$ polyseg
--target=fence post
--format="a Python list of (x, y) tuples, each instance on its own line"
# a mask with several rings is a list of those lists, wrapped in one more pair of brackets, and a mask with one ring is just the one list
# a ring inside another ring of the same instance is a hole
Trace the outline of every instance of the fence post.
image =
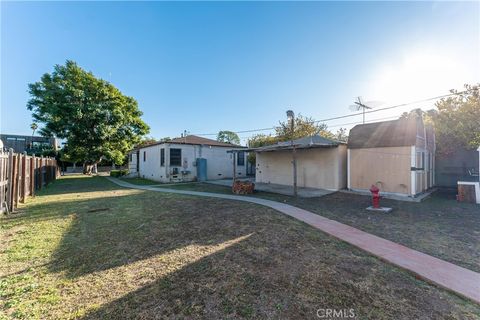
[(30, 194), (33, 198), (35, 195), (35, 169), (36, 159), (35, 154), (33, 154), (30, 159)]
[(6, 192), (5, 194), (7, 181), (6, 178), (6, 159), (3, 150), (0, 150), (0, 213), (3, 213), (7, 211), (5, 210), (6, 204)]
[(49, 157), (45, 157), (44, 160), (44, 166), (45, 176), (44, 174), (45, 187), (48, 186), (49, 182)]
[(10, 194), (10, 212), (14, 212), (16, 204), (15, 205), (16, 194), (15, 196), (16, 190), (17, 166), (16, 162), (17, 158), (15, 154), (14, 155), (12, 150), (12, 161), (10, 162), (11, 166), (11, 178), (9, 182), (11, 191)]
[(27, 194), (27, 184), (26, 175), (27, 171), (26, 167), (27, 163), (27, 153), (25, 152), (23, 153), (22, 162), (22, 189), (21, 202), (24, 203), (25, 203), (26, 198)]
[(19, 207), (18, 206), (20, 194), (20, 184), (21, 176), (20, 178), (21, 172), (21, 154), (17, 154), (15, 155), (16, 161), (15, 165), (16, 169), (16, 172), (14, 181), (15, 181), (14, 193), (15, 195), (15, 208)]
[(42, 155), (39, 160), (40, 161), (39, 168), (39, 189), (41, 190), (43, 187), (44, 178), (43, 175), (43, 167), (44, 159), (43, 155)]
[(7, 210), (11, 212), (13, 212), (13, 189), (12, 191), (13, 183), (13, 149), (11, 148), (10, 147), (8, 155), (7, 168)]

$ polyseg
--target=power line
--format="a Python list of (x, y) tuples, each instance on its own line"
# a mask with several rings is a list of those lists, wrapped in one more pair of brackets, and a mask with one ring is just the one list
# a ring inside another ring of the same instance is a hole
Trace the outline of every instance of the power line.
[[(464, 94), (474, 89), (466, 90), (461, 92), (457, 92), (438, 96), (424, 99), (406, 103), (391, 106), (367, 111), (364, 113), (372, 113), (406, 106), (440, 99), (452, 96)], [(363, 112), (356, 113), (340, 116), (323, 119), (318, 120), (314, 120), (313, 123), (323, 123), (329, 121), (335, 120), (362, 115), (363, 115)], [(273, 130), (277, 127), (271, 127), (267, 128), (253, 129), (248, 130), (234, 131), (234, 133), (247, 133), (263, 131), (268, 131)], [(215, 136), (219, 133), (193, 133), (193, 135), (204, 136)], [(382, 119), (376, 119), (375, 122)], [(335, 125), (331, 127), (335, 127), (339, 125)], [(362, 123), (358, 122), (354, 124)], [(370, 120), (366, 122), (371, 122)], [(348, 125), (347, 123), (343, 125)]]
[[(468, 90), (460, 92), (448, 94), (429, 98), (401, 104), (388, 107), (380, 108), (372, 110), (366, 111), (364, 112), (366, 113), (370, 113), (382, 111), (406, 106), (413, 104), (416, 104), (426, 102), (443, 98), (456, 95), (460, 95), (468, 92), (470, 90)], [(324, 119), (313, 121), (316, 123), (320, 122), (324, 122), (334, 120), (350, 117), (359, 115), (363, 115), (363, 112), (347, 115)]]
[[(378, 121), (394, 119), (396, 119), (400, 117), (400, 115), (396, 115), (398, 116), (393, 116), (387, 117), (377, 118), (366, 121), (364, 122), (366, 123), (370, 123)], [(347, 123), (337, 124), (329, 126), (329, 128), (341, 127), (349, 125), (363, 124), (363, 121), (355, 121), (357, 122), (353, 122)], [(248, 139), (252, 137), (250, 136), (241, 136), (238, 138), (243, 139)]]

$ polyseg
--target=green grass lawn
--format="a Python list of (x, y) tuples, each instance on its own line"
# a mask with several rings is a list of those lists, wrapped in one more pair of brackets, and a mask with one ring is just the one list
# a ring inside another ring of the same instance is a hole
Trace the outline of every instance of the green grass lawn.
[[(440, 191), (420, 203), (408, 202), (382, 199), (381, 204), (395, 209), (389, 214), (372, 212), (364, 209), (371, 204), (371, 197), (340, 192), (317, 198), (299, 198), (264, 192), (257, 192), (251, 196), (287, 203), (307, 210), (401, 244), (475, 271), (480, 273), (480, 206), (473, 204), (456, 202), (454, 194)], [(179, 189), (231, 194), (231, 188), (212, 184), (200, 183), (202, 184), (167, 187)]]
[(122, 177), (120, 179), (129, 183), (137, 185), (157, 185), (160, 183), (155, 181), (143, 178), (133, 177), (135, 178), (128, 178)]
[(318, 308), (354, 309), (358, 319), (480, 319), (480, 306), (418, 279), (414, 276), (302, 223), (268, 208), (241, 202), (160, 193), (121, 188), (100, 177), (67, 176), (60, 179), (22, 206), (19, 213), (0, 220), (0, 309), (2, 318), (53, 319), (203, 318), (208, 319), (266, 318), (283, 319), (315, 318)]

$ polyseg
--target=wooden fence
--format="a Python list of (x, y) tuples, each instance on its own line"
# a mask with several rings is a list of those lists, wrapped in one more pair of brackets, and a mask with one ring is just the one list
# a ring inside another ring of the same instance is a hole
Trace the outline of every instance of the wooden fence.
[(55, 158), (29, 156), (22, 154), (13, 153), (13, 149), (6, 153), (0, 151), (0, 213), (9, 213), (15, 211), (19, 203), (24, 203), (27, 197), (35, 195), (35, 191), (44, 187), (55, 180), (59, 175), (59, 170)]

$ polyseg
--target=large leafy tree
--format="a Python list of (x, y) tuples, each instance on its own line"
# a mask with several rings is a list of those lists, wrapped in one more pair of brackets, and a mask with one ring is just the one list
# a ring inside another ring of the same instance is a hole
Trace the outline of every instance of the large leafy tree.
[(224, 130), (226, 131), (219, 131), (217, 135), (217, 141), (226, 143), (237, 144), (237, 145), (240, 144), (240, 139), (238, 135), (234, 132)]
[(457, 93), (457, 95), (442, 99), (436, 103), (438, 111), (430, 114), (435, 127), (437, 146), (439, 153), (446, 154), (453, 152), (460, 147), (468, 149), (476, 149), (480, 144), (480, 92), (479, 85), (465, 85), (466, 90), (461, 92), (451, 90), (452, 93)]
[[(305, 117), (300, 114), (295, 118), (293, 132), (293, 137), (292, 134), (291, 123), (287, 120), (279, 123), (279, 126), (275, 127), (275, 135), (257, 134), (248, 140), (248, 147), (253, 148), (260, 147), (277, 143), (283, 141), (287, 141), (291, 139), (296, 139), (308, 136), (317, 135), (332, 139), (337, 139), (336, 135), (329, 131), (327, 125), (323, 123), (318, 124), (310, 117)], [(250, 163), (254, 164), (256, 160), (255, 153), (249, 153), (248, 160)], [(343, 133), (337, 133), (338, 136), (344, 137)]]
[(84, 163), (84, 172), (89, 174), (91, 166), (98, 163), (102, 159), (108, 159), (118, 164), (122, 163), (126, 153), (136, 144), (141, 141), (141, 137), (148, 133), (149, 128), (141, 119), (142, 114), (135, 99), (124, 95), (115, 87), (108, 82), (95, 77), (92, 73), (84, 70), (72, 61), (66, 61), (65, 65), (56, 65), (53, 72), (44, 74), (39, 81), (28, 85), (31, 98), (28, 102), (27, 108), (32, 111), (34, 121), (43, 125), (39, 132), (45, 136), (54, 136), (66, 140), (67, 146), (64, 158), (70, 161), (80, 162)]
[[(318, 124), (310, 117), (305, 117), (300, 114), (294, 118), (294, 123), (293, 138), (296, 139), (308, 136), (319, 135), (328, 138), (334, 139), (336, 137), (327, 129), (327, 125), (323, 123)], [(287, 120), (279, 123), (275, 130), (278, 141), (286, 141), (292, 139), (292, 134), (291, 125), (290, 121)]]

